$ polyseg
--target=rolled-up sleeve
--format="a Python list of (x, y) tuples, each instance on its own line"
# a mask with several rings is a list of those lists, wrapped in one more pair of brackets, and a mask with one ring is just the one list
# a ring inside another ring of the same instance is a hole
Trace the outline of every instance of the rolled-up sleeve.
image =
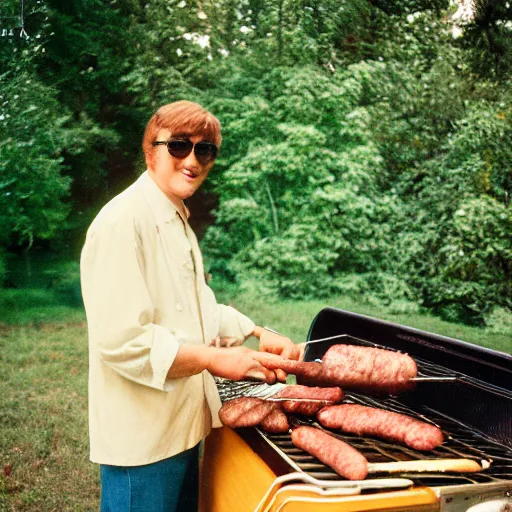
[(133, 219), (123, 218), (116, 221), (101, 224), (90, 228), (81, 256), (81, 274), (82, 292), (88, 321), (90, 342), (94, 350), (98, 351), (101, 360), (116, 373), (134, 382), (160, 390), (169, 391), (173, 388), (172, 381), (167, 381), (167, 374), (175, 358), (179, 348), (179, 342), (168, 329), (154, 323), (155, 311), (145, 281), (145, 263), (140, 240)]
[(218, 304), (219, 316), (219, 334), (220, 338), (235, 338), (239, 343), (243, 343), (252, 333), (255, 327), (255, 323), (249, 318), (230, 306)]

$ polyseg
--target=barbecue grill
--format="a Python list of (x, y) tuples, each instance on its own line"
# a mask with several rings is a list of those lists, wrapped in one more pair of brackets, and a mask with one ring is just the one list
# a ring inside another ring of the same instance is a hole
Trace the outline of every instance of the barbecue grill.
[[(477, 462), (483, 470), (471, 473), (402, 471), (392, 472), (378, 470), (359, 482), (347, 481), (312, 456), (293, 446), (290, 434), (268, 434), (257, 428), (231, 430), (226, 427), (214, 430), (206, 442), (202, 476), (202, 508), (205, 512), (246, 511), (270, 512), (341, 511), (383, 511), (496, 512), (512, 511), (512, 356), (456, 340), (333, 308), (324, 308), (311, 323), (304, 361), (314, 361), (321, 358), (331, 345), (343, 343), (384, 348), (408, 353), (417, 363), (419, 376), (432, 378), (415, 384), (414, 388), (398, 397), (347, 393), (343, 401), (387, 409), (412, 416), (441, 427), (446, 441), (431, 452), (421, 452), (392, 442), (342, 433), (334, 430), (328, 432), (362, 452), (371, 464), (380, 469), (383, 463), (436, 459), (469, 459)], [(222, 400), (258, 393), (266, 384), (218, 380), (218, 388)], [(291, 422), (323, 428), (312, 418), (296, 417)]]

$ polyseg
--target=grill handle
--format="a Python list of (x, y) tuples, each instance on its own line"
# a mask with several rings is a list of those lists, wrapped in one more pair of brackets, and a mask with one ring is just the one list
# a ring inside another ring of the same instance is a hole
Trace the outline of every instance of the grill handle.
[(368, 471), (372, 473), (381, 472), (392, 473), (415, 472), (455, 472), (464, 473), (479, 472), (490, 467), (490, 463), (486, 460), (482, 460), (480, 465), (477, 461), (470, 459), (427, 459), (425, 460), (417, 460), (401, 461), (385, 463), (372, 463), (368, 464)]
[(401, 478), (397, 478), (357, 481), (343, 481), (319, 480), (305, 473), (294, 472), (279, 476), (274, 481), (256, 508), (254, 512), (267, 512), (278, 490), (290, 482), (299, 482), (317, 487), (320, 491), (324, 489), (329, 491), (323, 493), (341, 496), (346, 495), (359, 495), (363, 489), (381, 490), (402, 489), (412, 487), (414, 484), (412, 480)]

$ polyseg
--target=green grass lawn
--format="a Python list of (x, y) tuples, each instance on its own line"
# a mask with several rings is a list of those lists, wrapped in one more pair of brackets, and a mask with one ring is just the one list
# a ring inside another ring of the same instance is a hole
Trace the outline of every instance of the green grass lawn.
[[(0, 511), (87, 511), (98, 510), (99, 494), (98, 468), (88, 461), (87, 406), (87, 369), (88, 361), (85, 316), (81, 308), (67, 306), (55, 295), (48, 291), (32, 290), (0, 290), (0, 458), (2, 471), (0, 475)], [(508, 352), (512, 352), (512, 334), (493, 334), (484, 330), (445, 322), (427, 315), (397, 313), (386, 309), (361, 305), (347, 299), (335, 299), (327, 301), (281, 301), (272, 303), (243, 294), (223, 291), (218, 293), (219, 299), (236, 307), (253, 318), (257, 323), (270, 326), (297, 341), (305, 341), (312, 318), (326, 305), (381, 318)]]
[(2, 326), (0, 346), (0, 456), (3, 471), (0, 480), (0, 510), (69, 511), (97, 510), (99, 492), (96, 468), (88, 462), (87, 419), (87, 340), (85, 323), (76, 324), (66, 323), (31, 326)]

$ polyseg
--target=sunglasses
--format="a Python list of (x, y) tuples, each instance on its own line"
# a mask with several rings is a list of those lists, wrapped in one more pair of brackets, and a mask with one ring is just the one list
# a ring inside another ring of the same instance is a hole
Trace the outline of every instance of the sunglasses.
[(193, 142), (186, 138), (172, 138), (167, 141), (156, 141), (152, 143), (153, 146), (162, 145), (167, 145), (168, 152), (175, 158), (182, 159), (188, 157), (192, 150), (194, 150), (194, 154), (197, 160), (201, 165), (205, 165), (209, 164), (215, 160), (218, 154), (219, 147), (211, 142), (202, 141), (194, 144)]

